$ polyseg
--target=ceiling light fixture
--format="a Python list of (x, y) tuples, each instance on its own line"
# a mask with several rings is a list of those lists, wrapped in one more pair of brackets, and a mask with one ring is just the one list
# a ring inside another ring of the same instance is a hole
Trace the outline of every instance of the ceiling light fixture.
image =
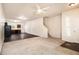
[(43, 10), (42, 9), (38, 9), (37, 12), (38, 14), (43, 13)]
[(36, 5), (36, 10), (35, 10), (37, 14), (46, 13), (46, 12), (49, 8), (49, 6), (47, 7), (41, 8), (41, 6), (40, 5)]
[(68, 6), (71, 7), (75, 6), (79, 3), (69, 3)]

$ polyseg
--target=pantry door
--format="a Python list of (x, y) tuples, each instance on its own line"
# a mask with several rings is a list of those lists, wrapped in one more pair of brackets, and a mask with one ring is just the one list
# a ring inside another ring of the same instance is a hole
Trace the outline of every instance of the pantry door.
[(77, 9), (73, 9), (62, 13), (62, 40), (70, 42), (79, 43), (79, 8), (75, 8)]

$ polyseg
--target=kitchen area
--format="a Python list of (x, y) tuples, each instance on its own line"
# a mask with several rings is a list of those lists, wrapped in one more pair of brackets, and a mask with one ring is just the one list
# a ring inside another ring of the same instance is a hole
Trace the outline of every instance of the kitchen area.
[[(22, 24), (23, 23), (19, 22), (7, 21), (9, 22), (5, 22), (4, 29), (4, 42), (15, 41), (16, 40), (20, 40), (33, 37), (37, 37), (38, 36), (34, 35), (24, 32), (22, 32), (23, 28), (22, 29)], [(16, 21), (17, 21), (17, 20), (16, 19)]]

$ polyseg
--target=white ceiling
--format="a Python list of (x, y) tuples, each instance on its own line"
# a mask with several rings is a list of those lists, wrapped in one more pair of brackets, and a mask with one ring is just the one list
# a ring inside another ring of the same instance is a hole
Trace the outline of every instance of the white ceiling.
[(9, 19), (18, 19), (18, 16), (24, 16), (29, 19), (34, 19), (39, 17), (50, 16), (54, 16), (59, 14), (63, 11), (65, 10), (72, 9), (66, 5), (68, 4), (66, 3), (39, 3), (38, 5), (42, 8), (49, 7), (45, 12), (45, 13), (39, 15), (34, 12), (35, 9), (36, 11), (36, 5), (38, 4), (34, 3), (4, 3), (3, 5), (2, 3), (3, 10), (6, 18)]

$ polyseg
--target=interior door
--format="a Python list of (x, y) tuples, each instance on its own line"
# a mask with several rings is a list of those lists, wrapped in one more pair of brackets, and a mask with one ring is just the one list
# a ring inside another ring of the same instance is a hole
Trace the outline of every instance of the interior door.
[(77, 9), (73, 9), (69, 11), (67, 11), (62, 13), (62, 40), (70, 42), (79, 43), (79, 8), (75, 8)]

